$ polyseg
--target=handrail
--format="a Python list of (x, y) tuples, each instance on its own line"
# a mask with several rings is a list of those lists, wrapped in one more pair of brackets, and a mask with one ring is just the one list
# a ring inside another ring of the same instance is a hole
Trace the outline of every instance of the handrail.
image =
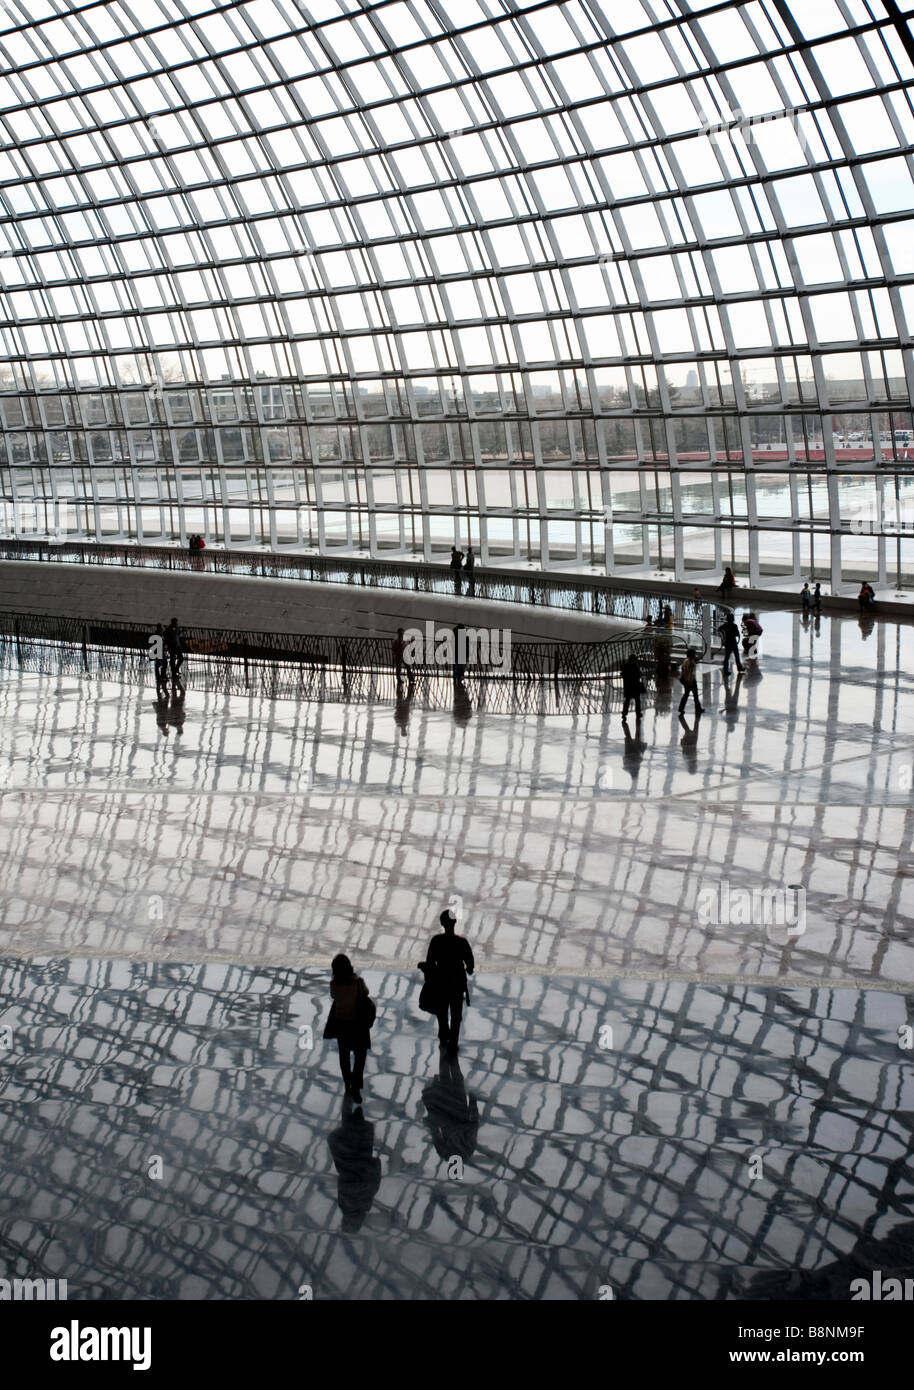
[[(186, 668), (213, 675), (218, 668), (240, 662), (248, 670), (253, 662), (264, 668), (284, 666), (341, 678), (344, 686), (351, 673), (396, 673), (397, 662), (390, 639), (379, 637), (250, 632), (190, 626), (181, 629)], [(654, 682), (654, 645), (639, 633), (590, 643), (521, 641), (510, 643), (510, 665), (503, 670), (480, 658), (480, 651), (471, 652), (463, 666), (465, 675), (473, 680), (558, 683), (612, 678), (628, 655), (635, 654), (648, 689)], [(0, 612), (0, 645), (14, 652), (19, 665), (26, 665), (31, 648), (57, 646), (81, 654), (84, 670), (91, 670), (90, 652), (113, 651), (132, 657), (134, 667), (152, 672), (151, 639), (155, 635), (149, 625), (123, 621), (109, 622), (61, 616)], [(452, 666), (423, 660), (402, 668), (406, 676), (452, 674)]]

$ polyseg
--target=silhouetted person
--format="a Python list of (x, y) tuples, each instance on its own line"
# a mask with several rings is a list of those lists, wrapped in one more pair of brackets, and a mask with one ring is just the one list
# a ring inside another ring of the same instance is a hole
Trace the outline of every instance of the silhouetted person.
[[(755, 613), (749, 612), (743, 617), (741, 625), (743, 636), (742, 647), (743, 653), (748, 660), (756, 660), (758, 655), (758, 643), (763, 631), (762, 627)], [(808, 621), (808, 607), (806, 613)]]
[(460, 595), (461, 591), (461, 574), (463, 559), (463, 554), (456, 547), (452, 546), (451, 551), (450, 567), (452, 572), (455, 589), (455, 594)]
[(478, 1107), (475, 1097), (467, 1094), (458, 1061), (442, 1052), (439, 1059), (439, 1075), (424, 1088), (422, 1098), (427, 1111), (427, 1119), (436, 1151), (446, 1161), (456, 1157), (468, 1162), (475, 1150), (479, 1125)]
[(169, 625), (164, 634), (164, 641), (167, 652), (172, 683), (176, 685), (180, 684), (180, 673), (185, 657), (183, 636), (176, 617), (172, 617)]
[(731, 655), (735, 661), (738, 672), (743, 669), (739, 651), (740, 637), (739, 629), (731, 613), (725, 620), (720, 630), (720, 635), (723, 643), (724, 653), (722, 669), (725, 675), (729, 673), (729, 666)]
[(337, 1201), (343, 1216), (342, 1226), (343, 1232), (354, 1233), (360, 1229), (380, 1185), (382, 1172), (381, 1161), (373, 1152), (374, 1126), (366, 1119), (360, 1106), (353, 1107), (352, 1099), (347, 1095), (342, 1102), (341, 1126), (329, 1135), (328, 1144), (338, 1174)]
[(678, 710), (680, 717), (684, 712), (688, 697), (693, 696), (695, 715), (701, 715), (703, 711), (698, 692), (697, 681), (697, 666), (695, 649), (690, 647), (680, 669), (680, 679), (683, 686), (683, 691)]
[(641, 696), (645, 689), (637, 657), (632, 653), (625, 660), (620, 668), (623, 682), (623, 698), (622, 720), (626, 720), (630, 703), (634, 701), (636, 717), (639, 721), (642, 717)]
[(336, 1039), (338, 1046), (340, 1067), (346, 1095), (351, 1097), (355, 1103), (360, 1104), (365, 1062), (370, 1045), (370, 1030), (374, 1016), (374, 1008), (364, 981), (356, 974), (348, 957), (340, 953), (332, 960), (330, 992), (333, 1002), (323, 1035), (324, 1039)]
[(803, 585), (800, 596), (802, 608), (804, 612), (808, 613), (811, 605), (811, 595), (808, 582)]
[(864, 581), (861, 586), (858, 596), (859, 611), (862, 613), (872, 611), (876, 606), (876, 597), (875, 592), (872, 587), (868, 582)]
[(731, 567), (727, 566), (725, 569), (722, 581), (719, 587), (719, 591), (725, 599), (736, 585), (736, 581)]
[(154, 636), (155, 641), (152, 646), (154, 671), (156, 685), (157, 697), (162, 698), (168, 698), (168, 661), (165, 643), (165, 631), (162, 623), (157, 623)]
[(812, 596), (812, 604), (814, 609), (817, 614), (821, 612), (821, 604), (822, 600), (821, 585), (818, 581), (815, 585)]
[(455, 934), (456, 917), (446, 908), (438, 918), (445, 931), (431, 939), (425, 963), (419, 967), (424, 973), (438, 1020), (438, 1035), (440, 1043), (452, 1057), (457, 1053), (464, 1000), (469, 1004), (467, 977), (475, 971), (473, 953), (466, 939)]

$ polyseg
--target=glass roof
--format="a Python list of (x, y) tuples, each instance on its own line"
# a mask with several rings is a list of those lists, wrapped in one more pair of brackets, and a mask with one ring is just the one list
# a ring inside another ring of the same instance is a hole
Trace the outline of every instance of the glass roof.
[[(914, 318), (913, 9), (883, 0), (753, 0), (749, 3), (442, 0), (251, 0), (245, 3), (4, 1), (0, 6), (0, 474), (5, 501), (70, 497), (85, 534), (182, 538), (190, 525), (228, 543), (336, 545), (428, 555), (470, 539), (486, 556), (685, 570), (698, 563), (827, 570), (914, 565), (911, 543), (868, 532), (862, 558), (841, 554), (841, 533), (860, 509), (912, 505), (910, 332)], [(798, 519), (802, 535), (778, 539)]]

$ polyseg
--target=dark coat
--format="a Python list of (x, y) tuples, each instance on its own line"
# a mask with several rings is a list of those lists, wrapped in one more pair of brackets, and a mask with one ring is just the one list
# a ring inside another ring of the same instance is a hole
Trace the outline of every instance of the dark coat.
[(468, 995), (467, 977), (475, 969), (473, 954), (467, 940), (455, 934), (441, 933), (431, 939), (425, 964), (425, 981), (432, 1004)]
[(368, 989), (361, 977), (356, 975), (351, 982), (331, 981), (331, 994), (333, 999), (323, 1032), (323, 1039), (348, 1043), (351, 1049), (371, 1050), (370, 1037), (370, 1024), (367, 1020), (364, 1005), (369, 999)]
[(621, 670), (623, 685), (623, 691), (626, 696), (638, 696), (644, 691), (644, 687), (639, 666), (636, 659), (628, 658), (622, 665)]

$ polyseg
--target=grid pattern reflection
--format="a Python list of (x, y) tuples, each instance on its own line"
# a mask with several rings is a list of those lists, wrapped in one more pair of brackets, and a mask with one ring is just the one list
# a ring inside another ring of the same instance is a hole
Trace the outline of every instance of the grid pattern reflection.
[(888, 0), (758, 0), (752, 6), (639, 0), (609, 9), (592, 1), (423, 0), (144, 4), (141, 23), (129, 5), (6, 0), (0, 8), (0, 528), (27, 535), (66, 501), (69, 536), (185, 542), (196, 531), (218, 544), (432, 557), (470, 542), (484, 562), (566, 563), (691, 577), (729, 565), (753, 579), (814, 574), (836, 585), (863, 576), (898, 586), (914, 577), (914, 433), (911, 420), (914, 208), (911, 8)]
[(620, 1299), (815, 1297), (848, 1301), (854, 1276), (910, 1265), (911, 1201), (911, 1071), (896, 1045), (908, 1011), (900, 996), (819, 989), (763, 993), (750, 988), (490, 976), (478, 983), (462, 1062), (442, 1064), (413, 1003), (417, 990), (405, 975), (372, 973), (367, 980), (379, 1004), (364, 1117), (343, 1107), (333, 1058), (319, 1040), (327, 993), (327, 972), (60, 960), (0, 963), (0, 990), (15, 1002), (4, 1016), (13, 1033), (0, 1083), (3, 1153), (0, 1231), (14, 1242), (20, 1269), (67, 1279), (69, 1298), (302, 1298), (479, 1298)]
[[(678, 975), (909, 989), (914, 972), (914, 902), (908, 888), (914, 816), (911, 800), (910, 677), (850, 676), (819, 703), (816, 664), (804, 671), (799, 638), (785, 660), (767, 656), (765, 684), (737, 692), (706, 749), (665, 708), (652, 733), (618, 740), (618, 712), (576, 713), (567, 720), (493, 717), (455, 697), (452, 711), (430, 711), (406, 692), (383, 703), (295, 703), (206, 692), (156, 706), (149, 690), (66, 675), (10, 673), (0, 688), (0, 946), (6, 954), (245, 960), (263, 965), (331, 960), (344, 942), (365, 963), (408, 970), (421, 958), (426, 932), (452, 894), (460, 896), (478, 958), (491, 970)], [(723, 881), (739, 886), (803, 885), (807, 926), (795, 939), (773, 926), (709, 926), (697, 913), (700, 892)], [(849, 672), (856, 656), (851, 631), (833, 626), (833, 660)], [(786, 729), (772, 720), (760, 692), (770, 689), (772, 705), (803, 712)], [(880, 627), (879, 669), (898, 661)], [(752, 776), (777, 758), (788, 770), (782, 778)], [(697, 788), (693, 766), (706, 768)]]

